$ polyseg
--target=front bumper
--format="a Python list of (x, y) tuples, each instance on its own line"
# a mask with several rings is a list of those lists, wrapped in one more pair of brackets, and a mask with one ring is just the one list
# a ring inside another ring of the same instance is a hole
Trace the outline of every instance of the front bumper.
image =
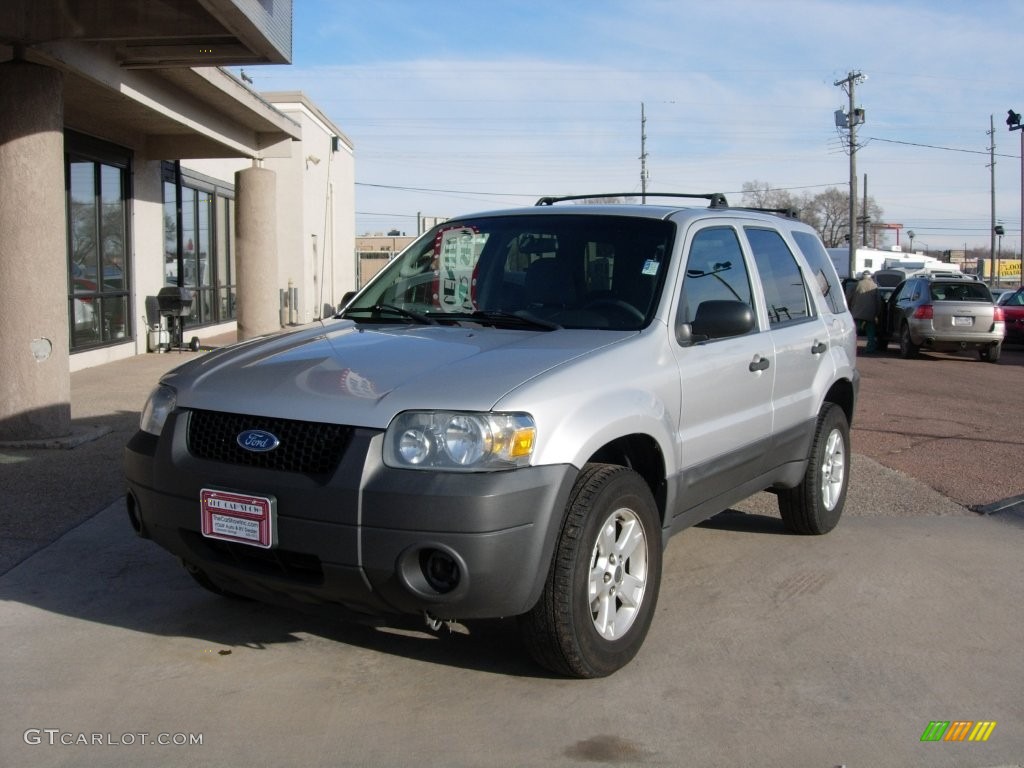
[[(196, 458), (188, 452), (186, 436), (187, 413), (172, 414), (160, 438), (139, 431), (127, 445), (125, 457), (129, 511), (137, 531), (200, 570), (223, 589), (270, 602), (293, 601), (312, 604), (333, 604), (363, 615), (428, 613), (439, 619), (490, 618), (517, 615), (530, 609), (538, 598), (546, 578), (566, 502), (578, 471), (572, 466), (547, 466), (488, 473), (447, 473), (395, 469), (382, 465), (380, 431), (355, 429), (339, 465), (328, 477), (247, 467)], [(211, 487), (273, 497), (276, 501), (277, 544), (271, 550), (206, 538), (201, 533), (200, 490)], [(439, 587), (427, 574), (434, 562), (447, 563), (449, 580)]]

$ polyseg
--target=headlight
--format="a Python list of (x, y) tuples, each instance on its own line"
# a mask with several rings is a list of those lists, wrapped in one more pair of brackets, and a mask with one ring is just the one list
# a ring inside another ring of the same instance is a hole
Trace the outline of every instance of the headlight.
[(159, 385), (150, 395), (142, 411), (140, 419), (140, 430), (159, 436), (169, 414), (173, 411), (176, 405), (176, 391), (170, 387), (165, 385)]
[(385, 435), (384, 462), (390, 467), (458, 471), (476, 471), (504, 469), (528, 465), (534, 449), (536, 430), (533, 418), (526, 414), (518, 413), (422, 412), (400, 413), (392, 422)]

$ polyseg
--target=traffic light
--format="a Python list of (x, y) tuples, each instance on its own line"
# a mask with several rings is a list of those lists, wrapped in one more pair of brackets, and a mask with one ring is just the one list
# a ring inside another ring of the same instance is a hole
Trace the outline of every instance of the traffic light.
[(1005, 123), (1009, 126), (1010, 130), (1019, 129), (1021, 126), (1021, 114), (1016, 112), (1012, 110), (1008, 110), (1008, 116)]

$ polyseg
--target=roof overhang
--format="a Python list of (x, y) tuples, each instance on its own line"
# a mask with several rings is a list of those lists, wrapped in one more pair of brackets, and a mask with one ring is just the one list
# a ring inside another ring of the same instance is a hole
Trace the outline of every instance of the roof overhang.
[(110, 51), (73, 42), (33, 47), (31, 60), (62, 70), (65, 75), (64, 100), (64, 122), (69, 127), (141, 148), (148, 157), (164, 159), (242, 157), (259, 158), (289, 156), (291, 140), (301, 140), (301, 126), (259, 96), (227, 71), (215, 67), (127, 70), (118, 66)]
[(128, 68), (219, 66), (254, 64), (290, 64), (292, 53), (292, 0), (80, 0), (4, 0), (0, 5), (0, 44), (27, 46), (65, 41), (103, 43), (114, 48), (120, 66)]
[(1, 0), (0, 5), (0, 60), (17, 59), (57, 69), (64, 74), (64, 122), (67, 127), (135, 147), (151, 158), (165, 159), (288, 156), (291, 141), (301, 139), (301, 125), (273, 107), (220, 65), (290, 62), (292, 33), (291, 0), (7, 0)]

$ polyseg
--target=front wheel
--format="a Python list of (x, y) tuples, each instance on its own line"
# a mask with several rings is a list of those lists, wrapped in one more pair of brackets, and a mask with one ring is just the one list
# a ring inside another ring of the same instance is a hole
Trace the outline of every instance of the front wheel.
[(779, 491), (777, 495), (780, 514), (785, 525), (790, 531), (801, 534), (825, 534), (838, 524), (844, 506), (849, 480), (850, 443), (848, 422), (844, 412), (836, 404), (826, 403), (820, 412), (805, 476), (797, 487)]
[(537, 605), (519, 620), (525, 644), (537, 662), (555, 673), (580, 678), (604, 677), (626, 665), (638, 652), (651, 624), (659, 591), (662, 560), (660, 518), (650, 489), (637, 473), (619, 465), (587, 464), (573, 488), (548, 577)]

